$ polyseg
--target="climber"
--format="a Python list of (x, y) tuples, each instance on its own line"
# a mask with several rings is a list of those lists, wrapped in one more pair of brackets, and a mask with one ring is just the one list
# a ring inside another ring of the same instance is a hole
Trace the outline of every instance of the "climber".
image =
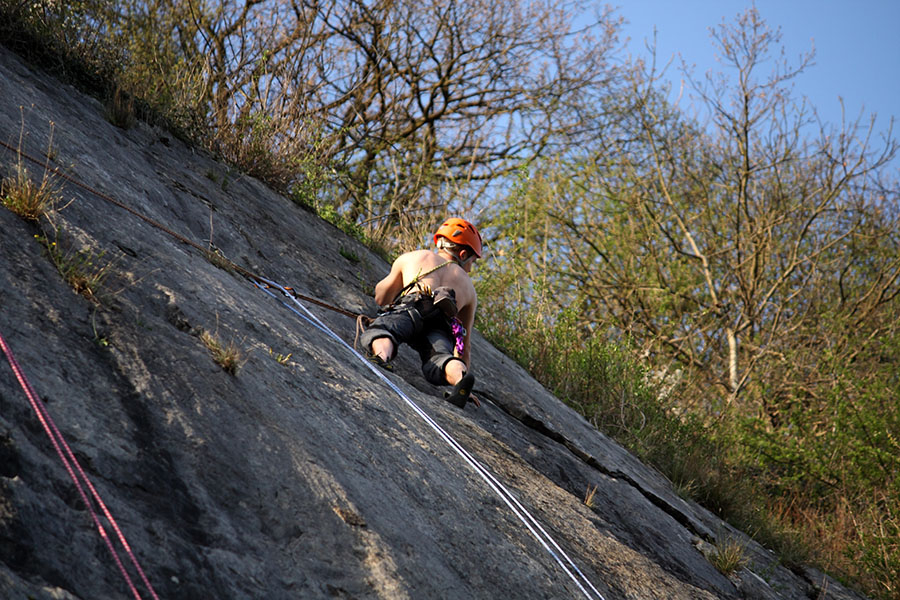
[(477, 305), (476, 293), (469, 274), (475, 262), (482, 254), (482, 240), (475, 226), (461, 218), (448, 218), (434, 234), (435, 251), (422, 249), (403, 254), (394, 261), (389, 274), (375, 286), (375, 301), (382, 309), (360, 338), (371, 360), (388, 370), (400, 344), (406, 343), (420, 354), (425, 379), (436, 385), (452, 385), (452, 391), (446, 394), (446, 399), (462, 409), (469, 400), (480, 405), (471, 393), (475, 378), (470, 371), (470, 337)]

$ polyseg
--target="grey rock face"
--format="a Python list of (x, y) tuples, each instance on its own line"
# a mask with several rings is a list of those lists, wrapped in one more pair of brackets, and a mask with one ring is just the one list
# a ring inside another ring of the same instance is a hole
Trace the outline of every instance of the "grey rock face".
[[(312, 305), (311, 310), (340, 340), (316, 328), (240, 275), (218, 267), (190, 246), (85, 189), (57, 180), (66, 206), (52, 215), (62, 243), (88, 251), (110, 266), (102, 305), (93, 304), (66, 285), (35, 236), (42, 231), (6, 210), (0, 210), (0, 331), (127, 538), (160, 598), (411, 598), (585, 598), (584, 594), (505, 501), (426, 420), (350, 351), (356, 326), (348, 317)], [(440, 390), (423, 382), (413, 353), (402, 351), (396, 372), (386, 377), (506, 487), (605, 598), (703, 599), (708, 598), (859, 598), (826, 577), (793, 573), (778, 564), (776, 557), (695, 504), (679, 498), (665, 479), (597, 431), (476, 334), (472, 351), (483, 407), (461, 411), (441, 400)], [(142, 123), (125, 132), (106, 122), (102, 105), (32, 69), (0, 48), (0, 139), (36, 157), (47, 150), (52, 128), (53, 164), (94, 189), (254, 272), (350, 311), (375, 314), (370, 291), (389, 266), (343, 233), (252, 180)], [(0, 363), (0, 598), (119, 599), (132, 596), (8, 365)], [(728, 579), (703, 554), (725, 535), (744, 540), (752, 565)], [(240, 347), (244, 356), (235, 376), (219, 368), (200, 339), (202, 329)], [(14, 152), (0, 148), (0, 166), (7, 174), (17, 160)], [(593, 509), (582, 504), (587, 487), (598, 486)], [(25, 164), (39, 178), (42, 168)]]

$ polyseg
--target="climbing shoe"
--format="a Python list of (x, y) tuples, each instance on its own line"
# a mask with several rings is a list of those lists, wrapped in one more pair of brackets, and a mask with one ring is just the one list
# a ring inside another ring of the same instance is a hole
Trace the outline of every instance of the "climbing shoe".
[(476, 378), (470, 373), (466, 373), (450, 392), (445, 392), (445, 400), (460, 408), (464, 408), (466, 404), (470, 399), (470, 395)]
[(394, 368), (392, 363), (383, 359), (377, 354), (369, 354), (367, 357), (369, 361), (387, 371), (393, 372)]

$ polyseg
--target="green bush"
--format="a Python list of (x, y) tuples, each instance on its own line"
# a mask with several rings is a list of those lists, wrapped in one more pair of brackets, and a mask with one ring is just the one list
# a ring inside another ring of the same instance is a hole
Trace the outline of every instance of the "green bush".
[(529, 311), (507, 306), (503, 300), (482, 302), (478, 329), (493, 343), (526, 368), (549, 390), (584, 416), (596, 427), (669, 476), (677, 488), (694, 497), (701, 496), (719, 513), (727, 503), (728, 494), (714, 485), (720, 480), (712, 474), (720, 467), (717, 463), (723, 452), (720, 442), (708, 435), (702, 423), (689, 415), (677, 416), (666, 403), (666, 398), (627, 345), (610, 343), (578, 328), (575, 310), (565, 310), (557, 317), (550, 317), (538, 310)]
[(579, 323), (577, 310), (569, 308), (554, 314), (539, 290), (530, 289), (532, 303), (518, 303), (519, 294), (499, 289), (511, 282), (500, 275), (479, 278), (480, 310), (478, 329), (492, 342), (527, 369), (552, 392), (585, 416), (590, 422), (670, 478), (676, 490), (704, 506), (774, 550), (788, 567), (811, 563), (879, 598), (897, 598), (896, 581), (900, 581), (900, 452), (900, 416), (897, 412), (898, 387), (889, 356), (896, 356), (897, 340), (889, 335), (878, 343), (881, 374), (870, 370), (865, 384), (844, 365), (820, 364), (836, 381), (831, 391), (816, 407), (798, 399), (777, 429), (761, 416), (705, 420), (677, 408), (685, 403), (648, 373), (627, 343), (614, 344)]

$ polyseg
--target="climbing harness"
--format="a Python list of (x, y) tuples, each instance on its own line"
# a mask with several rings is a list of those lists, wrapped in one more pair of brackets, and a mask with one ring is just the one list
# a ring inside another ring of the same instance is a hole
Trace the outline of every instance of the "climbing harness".
[(84, 488), (87, 487), (91, 495), (112, 528), (150, 595), (155, 600), (159, 599), (127, 541), (119, 526), (81, 466), (38, 395), (28, 380), (6, 341), (0, 333), (0, 345), (18, 381), (70, 477), (73, 481), (97, 528), (134, 597), (138, 600), (143, 599), (125, 567)]
[[(329, 328), (300, 302), (290, 289), (273, 281), (264, 279), (254, 285), (281, 303), (299, 317), (332, 339), (351, 353), (395, 393), (443, 439), (485, 482), (489, 487), (525, 526), (530, 533), (551, 556), (574, 583), (585, 597), (590, 600), (606, 600), (603, 596), (559, 545), (530, 513), (502, 483), (429, 415), (380, 370)], [(278, 298), (271, 290), (278, 290), (290, 300), (290, 304)]]
[[(393, 299), (380, 313), (385, 313), (395, 310), (400, 299), (407, 295), (409, 291), (418, 286), (423, 278), (454, 262), (446, 261), (418, 275), (398, 292)], [(460, 348), (458, 356), (461, 356), (465, 331), (459, 319), (454, 316), (449, 321), (454, 338), (454, 346)], [(360, 336), (374, 320), (364, 315), (359, 315), (356, 320), (356, 334), (354, 340), (353, 348), (357, 349)], [(415, 307), (410, 306), (406, 308), (413, 321), (422, 321), (422, 316)], [(419, 294), (426, 296), (432, 296), (433, 292), (429, 286), (419, 286)]]
[[(559, 545), (530, 513), (500, 481), (405, 393), (375, 366), (352, 347), (325, 325), (300, 302), (305, 301), (355, 319), (357, 324), (357, 338), (368, 317), (342, 309), (299, 293), (291, 287), (279, 285), (244, 268), (217, 254), (216, 258), (247, 278), (259, 289), (279, 301), (302, 319), (338, 342), (364, 364), (424, 420), (482, 479), (523, 524), (529, 532), (550, 555), (588, 600), (606, 600), (603, 596)], [(115, 522), (91, 483), (87, 479), (68, 446), (40, 404), (39, 398), (24, 378), (4, 340), (0, 336), (0, 341), (17, 377), (25, 390), (42, 423), (51, 423), (50, 428), (45, 424), (52, 441), (90, 510), (92, 516), (136, 599), (142, 599), (127, 573), (75, 475), (59, 446), (63, 446), (114, 529), (154, 600), (159, 600)], [(42, 161), (36, 159), (0, 140), (0, 145), (41, 166), (65, 180), (126, 211), (208, 256), (213, 252), (109, 196), (98, 191)], [(418, 276), (413, 283), (452, 262), (447, 261)], [(280, 300), (271, 289), (278, 290), (290, 300), (292, 304)], [(461, 348), (460, 338), (457, 336), (455, 348)]]

